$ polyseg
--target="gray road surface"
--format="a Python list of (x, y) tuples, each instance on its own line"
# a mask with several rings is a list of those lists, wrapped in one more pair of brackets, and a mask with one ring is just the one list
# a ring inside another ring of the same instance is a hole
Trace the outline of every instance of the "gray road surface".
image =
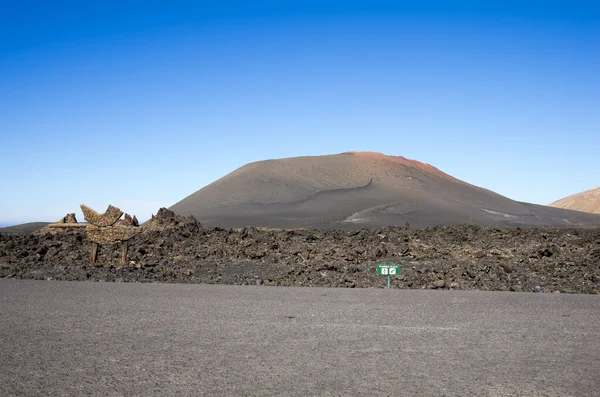
[(408, 290), (257, 287), (196, 285), (133, 284), (0, 280), (0, 396), (421, 396), (600, 396), (600, 296), (553, 294)]

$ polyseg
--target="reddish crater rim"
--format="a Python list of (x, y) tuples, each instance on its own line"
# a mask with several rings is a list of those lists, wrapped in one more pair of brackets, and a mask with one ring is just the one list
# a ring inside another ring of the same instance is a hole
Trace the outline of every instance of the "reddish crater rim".
[(421, 171), (441, 177), (445, 179), (454, 179), (449, 175), (441, 171), (432, 165), (415, 160), (408, 159), (402, 156), (392, 156), (377, 152), (361, 151), (352, 151), (341, 153), (344, 154), (348, 154), (366, 160), (381, 160), (388, 161), (408, 166)]

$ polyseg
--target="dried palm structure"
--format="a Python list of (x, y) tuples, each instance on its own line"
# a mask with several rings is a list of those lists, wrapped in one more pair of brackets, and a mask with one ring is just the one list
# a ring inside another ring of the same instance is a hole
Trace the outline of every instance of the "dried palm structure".
[(99, 246), (119, 244), (121, 247), (121, 263), (125, 264), (127, 260), (128, 239), (129, 240), (140, 232), (139, 224), (136, 217), (132, 217), (125, 213), (125, 220), (119, 220), (124, 213), (119, 208), (109, 205), (106, 211), (102, 214), (98, 213), (85, 205), (81, 204), (80, 206), (84, 215), (84, 219), (90, 223), (86, 227), (86, 233), (88, 237), (92, 242), (90, 262), (94, 264), (97, 260)]

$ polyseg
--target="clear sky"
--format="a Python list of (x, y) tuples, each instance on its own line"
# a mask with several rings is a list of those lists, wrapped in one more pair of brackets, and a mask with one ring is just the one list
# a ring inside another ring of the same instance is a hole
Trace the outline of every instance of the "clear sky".
[(3, 3), (0, 14), (0, 224), (57, 220), (70, 211), (83, 220), (78, 204), (84, 203), (102, 213), (110, 203), (143, 220), (248, 162), (283, 157), (340, 153), (346, 151), (373, 151), (425, 161), (456, 177), (517, 200), (543, 204), (600, 185), (600, 8), (597, 1), (392, 1), (195, 1), (187, 3), (172, 1), (33, 2), (24, 0)]

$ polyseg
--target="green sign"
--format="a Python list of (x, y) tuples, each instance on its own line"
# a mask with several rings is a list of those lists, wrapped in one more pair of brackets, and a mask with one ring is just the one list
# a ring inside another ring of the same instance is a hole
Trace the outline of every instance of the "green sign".
[(400, 265), (389, 265), (383, 264), (377, 266), (377, 274), (380, 275), (386, 275), (387, 277), (387, 284), (388, 288), (390, 288), (391, 280), (391, 276), (400, 274)]
[(400, 273), (400, 266), (398, 265), (378, 265), (377, 270), (377, 274), (382, 275), (396, 275)]

